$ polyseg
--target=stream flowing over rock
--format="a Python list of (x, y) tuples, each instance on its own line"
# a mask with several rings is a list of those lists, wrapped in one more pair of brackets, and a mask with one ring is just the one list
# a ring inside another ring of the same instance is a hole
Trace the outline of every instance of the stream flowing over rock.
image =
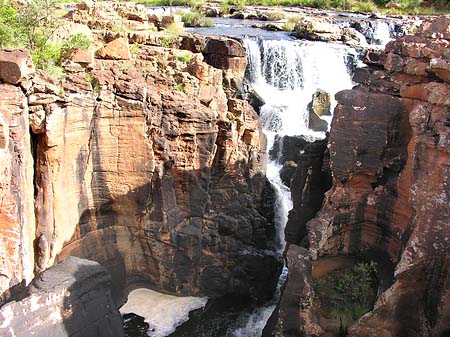
[[(450, 176), (450, 128), (449, 73), (450, 17), (442, 16), (432, 21), (424, 23), (413, 36), (406, 36), (389, 43), (381, 57), (373, 58), (370, 67), (357, 69), (354, 78), (358, 85), (352, 89), (339, 92), (336, 96), (338, 103), (335, 109), (328, 143), (330, 168), (333, 179), (332, 187), (325, 195), (321, 210), (308, 223), (299, 220), (309, 216), (303, 204), (294, 203), (286, 229), (286, 235), (296, 228), (300, 236), (285, 235), (290, 244), (286, 254), (289, 274), (280, 302), (274, 330), (266, 335), (281, 336), (337, 336), (337, 332), (330, 330), (320, 314), (314, 291), (313, 275), (318, 273), (330, 257), (365, 256), (378, 262), (379, 294), (373, 309), (351, 326), (345, 335), (355, 337), (449, 336), (450, 330), (450, 268), (449, 264), (450, 238), (449, 222), (450, 216), (449, 184)], [(294, 197), (314, 186), (307, 181), (305, 185), (292, 179), (291, 187)]]

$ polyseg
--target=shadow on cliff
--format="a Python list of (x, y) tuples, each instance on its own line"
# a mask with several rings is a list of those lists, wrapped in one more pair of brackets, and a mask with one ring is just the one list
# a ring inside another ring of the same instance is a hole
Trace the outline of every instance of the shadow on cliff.
[[(112, 295), (118, 306), (124, 303), (128, 290), (141, 286), (147, 287), (163, 292), (180, 295), (201, 295), (215, 298), (229, 293), (248, 297), (255, 301), (264, 301), (272, 297), (281, 268), (281, 260), (272, 252), (275, 229), (271, 220), (273, 216), (273, 192), (265, 176), (261, 174), (250, 175), (247, 163), (237, 162), (233, 165), (227, 165), (225, 153), (217, 153), (212, 167), (205, 166), (201, 169), (186, 171), (175, 168), (172, 158), (164, 162), (164, 172), (147, 172), (149, 182), (122, 195), (115, 196), (109, 189), (111, 185), (111, 173), (103, 170), (101, 154), (99, 149), (98, 118), (94, 117), (91, 123), (91, 135), (88, 151), (80, 151), (77, 163), (77, 173), (80, 184), (81, 198), (78, 206), (80, 217), (76, 231), (58, 256), (58, 262), (68, 256), (76, 256), (97, 261), (110, 272), (112, 280)], [(85, 182), (89, 159), (93, 162), (93, 170), (89, 192)], [(87, 195), (93, 196), (90, 204)]]
[(123, 324), (121, 316), (113, 299), (111, 291), (111, 279), (106, 269), (97, 263), (91, 261), (70, 257), (52, 269), (59, 269), (53, 276), (37, 281), (41, 283), (46, 282), (54, 283), (56, 287), (63, 287), (67, 289), (66, 292), (69, 296), (64, 297), (61, 310), (65, 332), (58, 332), (54, 336), (89, 337), (119, 337), (124, 336)]

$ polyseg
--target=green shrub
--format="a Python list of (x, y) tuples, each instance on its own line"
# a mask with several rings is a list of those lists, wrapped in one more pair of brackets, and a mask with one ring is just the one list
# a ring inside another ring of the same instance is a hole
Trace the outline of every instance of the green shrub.
[(210, 27), (213, 25), (212, 20), (205, 18), (203, 14), (200, 11), (196, 10), (190, 10), (192, 11), (183, 14), (182, 16), (182, 20), (184, 23), (186, 27)]
[(182, 83), (178, 83), (176, 87), (178, 91), (183, 92), (184, 92), (185, 88), (184, 84)]
[(183, 33), (184, 31), (184, 27), (175, 22), (174, 23), (170, 23), (166, 28), (166, 31), (171, 34), (174, 35), (179, 35)]
[(368, 311), (370, 311), (376, 298), (377, 291), (376, 267), (376, 263), (372, 261), (370, 263), (362, 262), (355, 264), (352, 268), (336, 271), (321, 277), (316, 280), (314, 286), (317, 297), (319, 301), (322, 315), (327, 318), (333, 319), (340, 333), (344, 333), (351, 324)]
[(370, 1), (366, 2), (359, 2), (355, 4), (352, 8), (353, 11), (366, 12), (376, 12), (378, 9), (374, 3)]
[(272, 21), (276, 21), (284, 19), (286, 16), (284, 12), (280, 10), (275, 10), (277, 11), (270, 11), (267, 15), (269, 20)]
[(174, 42), (175, 41), (173, 37), (165, 36), (161, 36), (159, 37), (161, 45), (161, 46), (167, 48), (171, 47), (171, 46)]
[(5, 47), (12, 47), (16, 42), (18, 38), (17, 25), (16, 19), (17, 13), (15, 9), (10, 4), (1, 2), (0, 5), (0, 47), (4, 48)]
[(91, 46), (92, 42), (92, 41), (87, 35), (80, 33), (78, 33), (71, 36), (70, 36), (69, 40), (63, 43), (62, 48), (61, 55), (61, 59), (68, 59), (71, 57), (73, 50), (78, 49), (87, 49)]
[(296, 23), (294, 21), (290, 21), (290, 20), (286, 22), (283, 25), (283, 30), (288, 32), (292, 32), (294, 30)]
[(191, 60), (192, 56), (190, 53), (186, 52), (183, 52), (176, 55), (176, 60), (181, 61), (179, 62), (189, 63)]
[(141, 46), (137, 43), (133, 43), (130, 47), (130, 52), (134, 59), (135, 57), (136, 59), (136, 57), (140, 50)]

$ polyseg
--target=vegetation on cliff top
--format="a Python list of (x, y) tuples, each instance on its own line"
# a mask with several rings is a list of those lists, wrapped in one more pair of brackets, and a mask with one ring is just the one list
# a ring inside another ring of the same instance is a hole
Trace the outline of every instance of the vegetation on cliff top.
[(78, 48), (88, 48), (92, 41), (86, 36), (82, 34), (74, 34), (68, 39), (63, 40), (54, 38), (55, 32), (58, 27), (58, 19), (60, 14), (51, 7), (58, 1), (44, 0), (30, 0), (26, 4), (19, 6), (12, 1), (4, 1), (0, 3), (0, 48), (25, 48), (29, 49), (34, 63), (37, 68), (45, 70), (51, 75), (58, 77), (62, 72), (62, 68), (59, 66), (62, 60), (70, 57), (72, 50)]

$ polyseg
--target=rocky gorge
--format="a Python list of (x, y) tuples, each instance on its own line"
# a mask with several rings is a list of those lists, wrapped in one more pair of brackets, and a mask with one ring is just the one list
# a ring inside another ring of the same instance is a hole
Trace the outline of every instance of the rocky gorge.
[[(63, 336), (122, 336), (124, 332), (117, 308), (123, 304), (130, 289), (144, 287), (181, 296), (206, 296), (212, 299), (235, 295), (260, 305), (272, 298), (283, 263), (276, 244), (275, 191), (266, 177), (267, 150), (259, 114), (241, 92), (249, 57), (240, 40), (227, 37), (191, 35), (175, 36), (149, 27), (164, 28), (172, 19), (157, 19), (138, 4), (102, 3), (79, 3), (66, 19), (69, 30), (84, 29), (96, 40), (95, 48), (74, 51), (64, 64), (65, 76), (59, 81), (34, 68), (27, 50), (7, 50), (0, 52), (1, 127), (1, 154), (0, 261), (0, 336), (48, 335)], [(377, 262), (377, 277), (380, 283), (374, 308), (348, 329), (348, 336), (446, 336), (449, 332), (448, 284), (449, 152), (449, 68), (450, 18), (444, 16), (423, 23), (417, 32), (389, 43), (385, 51), (368, 51), (365, 60), (368, 66), (354, 71), (355, 88), (338, 93), (329, 138), (312, 142), (285, 138), (278, 140), (286, 152), (284, 182), (291, 187), (293, 205), (286, 228), (286, 264), (290, 271), (278, 304), (264, 332), (264, 336), (337, 336), (334, 325), (322, 317), (313, 279), (355, 263), (361, 256)], [(113, 25), (129, 28), (113, 32)]]

